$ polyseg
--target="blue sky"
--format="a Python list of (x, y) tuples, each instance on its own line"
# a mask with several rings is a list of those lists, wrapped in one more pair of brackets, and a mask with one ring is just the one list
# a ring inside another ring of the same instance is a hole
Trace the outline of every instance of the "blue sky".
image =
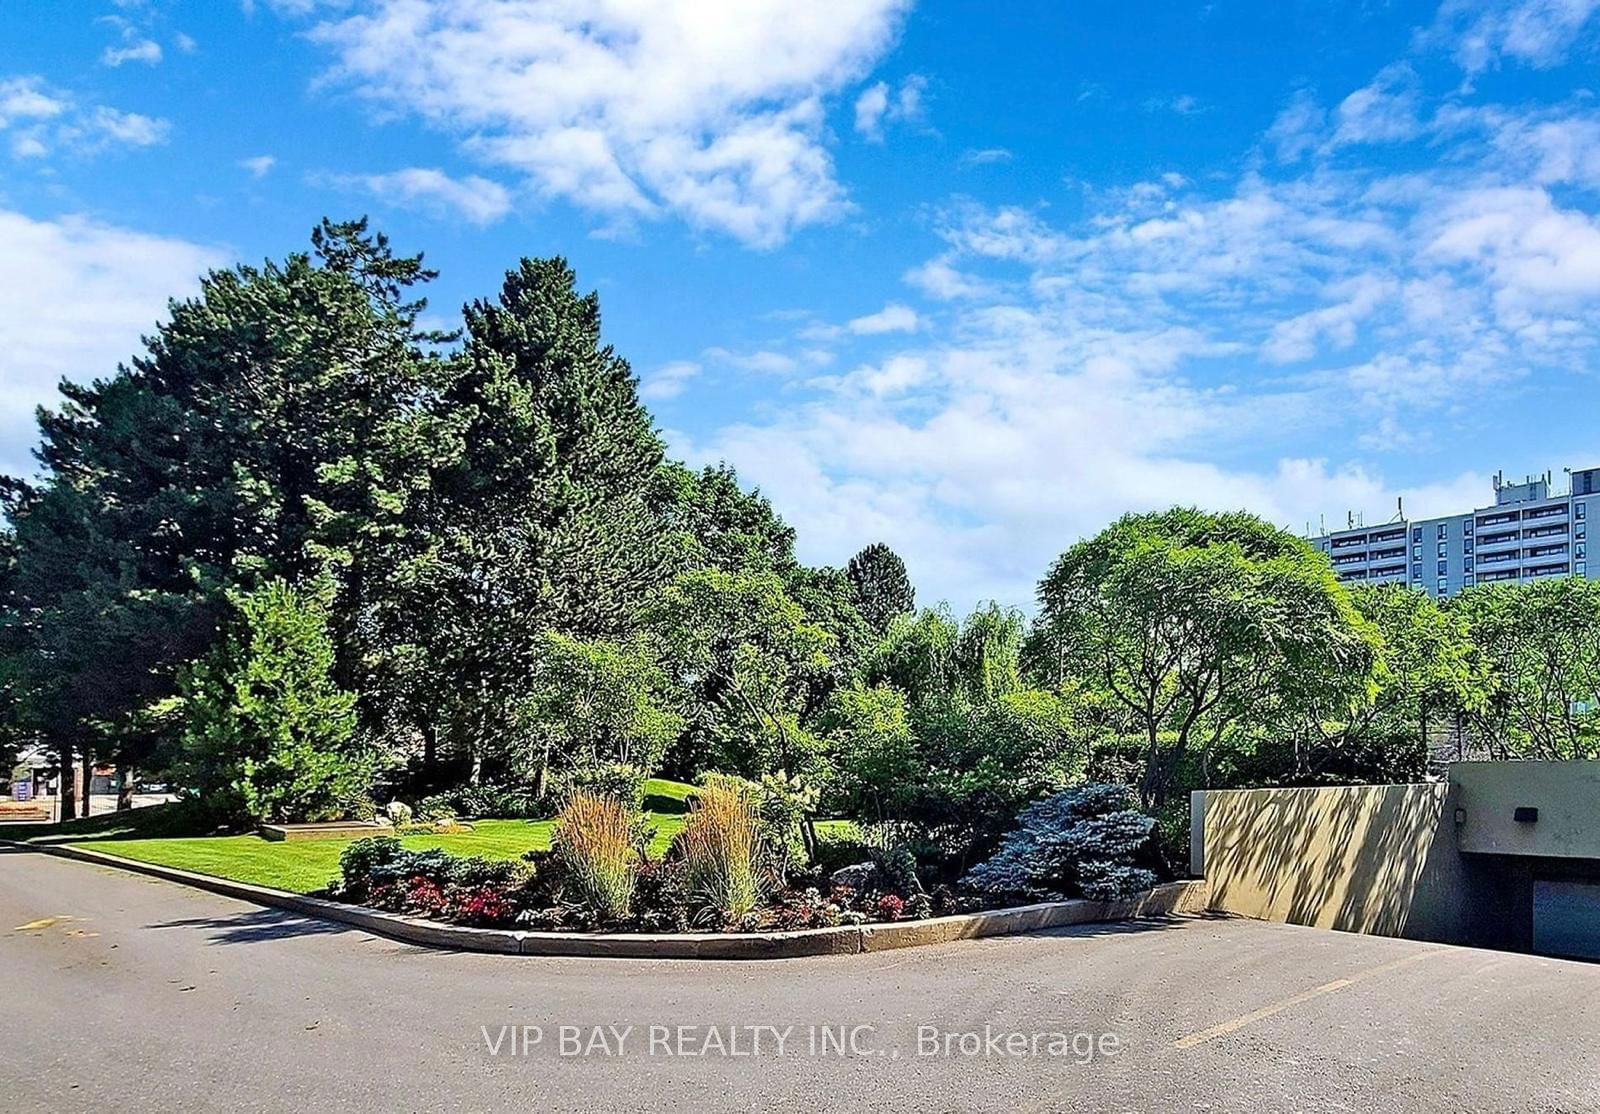
[(1026, 602), (1049, 559), (1123, 511), (1183, 503), (1251, 509), (1296, 530), (1321, 517), (1457, 510), (1486, 501), (1489, 474), (1600, 465), (1600, 103), (1600, 0), (1414, 3), (1247, 2), (1083, 4), (811, 0), (8, 0), (0, 42), (0, 470), (27, 470), (32, 410), (61, 378), (108, 374), (202, 269), (299, 249), (317, 218), (362, 213), (442, 270), (430, 311), (446, 325), (521, 255), (564, 254), (602, 298), (607, 336), (632, 362), (675, 453), (696, 463), (727, 458), (796, 525), (804, 558), (839, 563), (866, 542), (883, 539), (905, 555), (924, 600)]

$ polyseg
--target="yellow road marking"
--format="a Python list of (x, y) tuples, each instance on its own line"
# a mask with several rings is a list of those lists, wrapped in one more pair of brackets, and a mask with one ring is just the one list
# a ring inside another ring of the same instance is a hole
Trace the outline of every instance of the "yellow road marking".
[(45, 929), (61, 921), (71, 919), (67, 917), (48, 917), (14, 927), (13, 931), (33, 931)]
[(1174, 1042), (1173, 1048), (1187, 1049), (1217, 1038), (1308, 1001), (1448, 951), (1446, 948), (1434, 948), (1374, 967), (1346, 978), (1337, 979), (1273, 1003), (1251, 1012), (1188, 1035)]

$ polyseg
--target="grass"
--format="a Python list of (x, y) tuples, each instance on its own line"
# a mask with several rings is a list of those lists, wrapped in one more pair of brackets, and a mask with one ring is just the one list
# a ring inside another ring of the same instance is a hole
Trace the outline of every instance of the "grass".
[[(305, 894), (322, 889), (337, 877), (339, 855), (352, 839), (336, 839), (283, 842), (267, 841), (255, 835), (197, 836), (175, 834), (172, 830), (181, 815), (167, 805), (80, 819), (61, 824), (0, 826), (0, 838), (25, 842), (90, 846), (107, 854)], [(488, 820), (473, 821), (469, 833), (406, 835), (401, 842), (412, 851), (437, 848), (458, 854), (508, 860), (519, 858), (525, 851), (549, 849), (554, 820)], [(662, 855), (684, 822), (691, 785), (653, 778), (646, 785), (645, 807), (655, 831), (650, 850), (652, 855)]]

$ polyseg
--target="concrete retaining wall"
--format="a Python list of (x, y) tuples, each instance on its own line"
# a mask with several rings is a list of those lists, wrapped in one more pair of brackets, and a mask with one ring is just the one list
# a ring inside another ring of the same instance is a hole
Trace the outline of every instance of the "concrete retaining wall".
[(1454, 819), (1457, 793), (1453, 787), (1438, 784), (1291, 789), (1210, 790), (1194, 805), (1195, 821), (1204, 833), (1197, 857), (1211, 886), (1212, 908), (1255, 918), (1342, 930), (1454, 943), (1479, 942), (1494, 931), (1492, 881), (1464, 860), (1457, 847)]

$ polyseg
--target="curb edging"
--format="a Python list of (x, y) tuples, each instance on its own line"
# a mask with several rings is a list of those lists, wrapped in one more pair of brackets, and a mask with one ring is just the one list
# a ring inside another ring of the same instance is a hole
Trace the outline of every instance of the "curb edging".
[(0, 839), (0, 845), (138, 873), (252, 903), (358, 927), (389, 938), (435, 948), (511, 955), (651, 959), (777, 959), (874, 952), (1083, 924), (1206, 912), (1209, 905), (1209, 886), (1204, 879), (1167, 883), (1123, 901), (1101, 902), (1077, 899), (917, 920), (779, 932), (680, 934), (549, 932), (477, 928), (447, 924), (211, 876), (68, 845), (36, 845)]

